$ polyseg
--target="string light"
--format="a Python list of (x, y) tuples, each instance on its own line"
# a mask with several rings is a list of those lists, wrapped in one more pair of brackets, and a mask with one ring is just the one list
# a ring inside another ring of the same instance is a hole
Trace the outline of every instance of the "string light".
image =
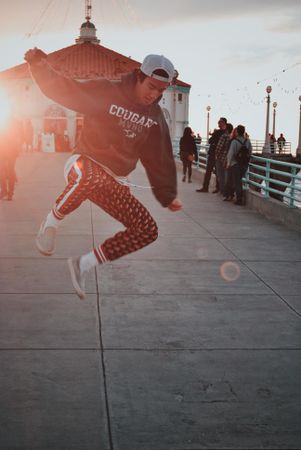
[(40, 25), (47, 12), (54, 1), (55, 0), (49, 0), (41, 14), (38, 20), (34, 25), (32, 29), (29, 33), (26, 34), (26, 37), (30, 38), (36, 31), (37, 26)]
[[(239, 111), (241, 107), (248, 103), (254, 106), (259, 106), (263, 104), (265, 100), (265, 97), (262, 97), (262, 90), (261, 83), (268, 81), (272, 84), (277, 86), (283, 95), (293, 95), (297, 92), (301, 90), (301, 82), (292, 88), (287, 86), (288, 83), (280, 79), (284, 76), (286, 76), (289, 71), (301, 65), (301, 61), (299, 61), (287, 67), (282, 69), (278, 72), (269, 77), (264, 78), (260, 80), (257, 80), (255, 84), (252, 83), (248, 86), (241, 86), (231, 90), (227, 92), (223, 91), (219, 93), (211, 94), (207, 94), (207, 98), (214, 97), (219, 97), (222, 102), (223, 106), (227, 107), (229, 111), (233, 113)], [(254, 99), (254, 89), (260, 88), (260, 99)], [(240, 99), (236, 101), (233, 101), (233, 95), (235, 92), (240, 95)], [(235, 104), (235, 112), (231, 105)], [(252, 91), (250, 94), (250, 90)]]

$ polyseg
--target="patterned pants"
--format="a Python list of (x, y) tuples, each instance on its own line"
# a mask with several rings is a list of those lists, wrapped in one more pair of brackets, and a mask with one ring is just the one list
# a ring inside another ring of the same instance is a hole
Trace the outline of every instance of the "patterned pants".
[(58, 219), (62, 219), (65, 215), (69, 214), (80, 206), (82, 202), (88, 199), (100, 207), (106, 212), (124, 225), (126, 229), (105, 240), (99, 247), (94, 248), (94, 252), (99, 262), (112, 261), (125, 255), (138, 250), (146, 246), (156, 240), (158, 236), (158, 229), (156, 223), (148, 211), (130, 192), (129, 188), (119, 183), (98, 165), (92, 161), (84, 157), (80, 157), (73, 165), (68, 174), (68, 183), (62, 194), (57, 198), (53, 213)]

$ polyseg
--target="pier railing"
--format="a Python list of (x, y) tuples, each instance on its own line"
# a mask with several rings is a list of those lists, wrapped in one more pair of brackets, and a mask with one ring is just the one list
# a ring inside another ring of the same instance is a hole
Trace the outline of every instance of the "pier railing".
[(253, 155), (250, 162), (248, 170), (244, 179), (244, 188), (257, 190), (266, 198), (272, 197), (282, 201), (290, 207), (290, 208), (301, 207), (301, 164), (299, 164), (271, 159)]
[[(283, 161), (256, 155), (252, 155), (248, 170), (243, 180), (244, 190), (253, 190), (259, 192), (265, 199), (273, 198), (283, 202), (290, 208), (301, 208), (301, 164)], [(196, 168), (206, 170), (208, 144), (197, 145), (198, 149), (199, 160), (193, 163)], [(179, 150), (175, 154), (179, 159)]]

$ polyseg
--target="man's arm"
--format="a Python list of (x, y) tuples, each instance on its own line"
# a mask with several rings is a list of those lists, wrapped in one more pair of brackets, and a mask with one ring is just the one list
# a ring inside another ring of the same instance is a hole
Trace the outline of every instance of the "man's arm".
[(159, 125), (152, 129), (146, 142), (140, 152), (140, 159), (145, 169), (154, 194), (163, 207), (167, 207), (173, 211), (180, 209), (181, 203), (177, 198), (177, 176), (176, 169), (169, 132), (165, 119), (158, 117)]
[(30, 71), (33, 78), (43, 93), (54, 101), (70, 109), (83, 113), (91, 113), (99, 111), (100, 106), (99, 96), (101, 89), (104, 93), (109, 82), (103, 79), (103, 83), (97, 81), (81, 82), (65, 77), (61, 75), (51, 68), (47, 61), (47, 55), (41, 50), (36, 48), (27, 51), (24, 58), (28, 63), (30, 67)]
[(248, 144), (249, 156), (250, 157), (252, 153), (253, 149), (252, 150), (252, 145), (250, 140), (248, 140)]

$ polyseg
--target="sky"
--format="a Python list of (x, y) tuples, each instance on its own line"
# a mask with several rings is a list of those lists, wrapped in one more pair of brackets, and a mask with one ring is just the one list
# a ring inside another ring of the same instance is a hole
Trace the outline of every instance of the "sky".
[[(244, 124), (252, 139), (261, 140), (265, 139), (266, 115), (266, 86), (272, 85), (271, 103), (276, 102), (276, 138), (282, 132), (291, 143), (293, 153), (298, 144), (301, 85), (301, 0), (188, 0), (92, 0), (92, 21), (97, 29), (97, 35), (102, 45), (139, 61), (148, 53), (163, 54), (172, 60), (179, 73), (179, 78), (191, 85), (189, 116), (189, 124), (195, 132), (205, 136), (207, 125), (207, 105), (211, 106), (210, 117), (210, 130), (215, 129), (219, 116), (225, 116), (233, 125)], [(0, 71), (22, 63), (25, 50), (36, 46), (48, 53), (73, 44), (78, 36), (81, 23), (85, 21), (85, 0), (0, 0), (1, 13), (0, 20)], [(272, 107), (269, 126), (272, 132)]]

